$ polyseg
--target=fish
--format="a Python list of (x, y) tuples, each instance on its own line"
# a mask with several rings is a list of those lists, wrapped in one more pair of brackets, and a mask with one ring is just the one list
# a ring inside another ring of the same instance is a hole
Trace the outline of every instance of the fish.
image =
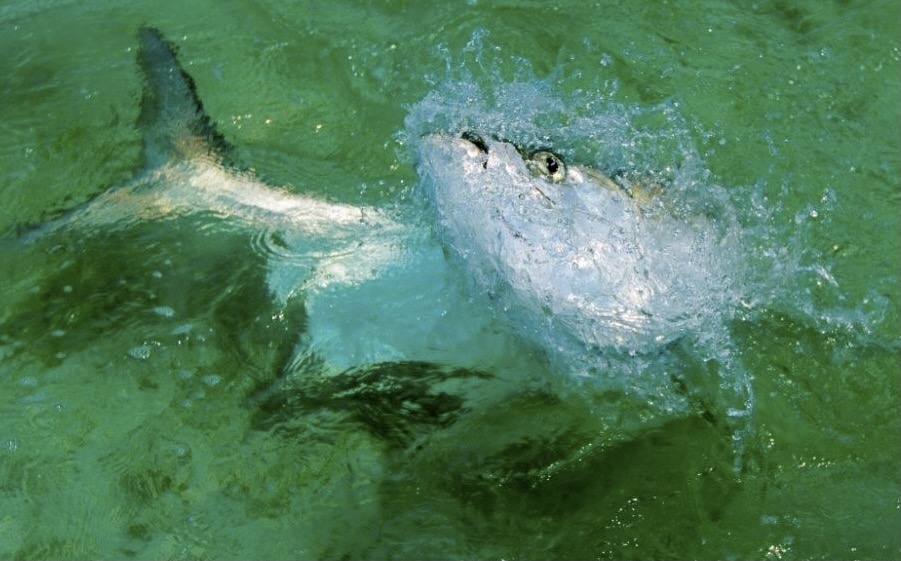
[[(709, 348), (681, 363), (686, 354), (660, 352), (718, 329), (731, 304), (736, 248), (728, 222), (708, 213), (688, 211), (665, 193), (663, 182), (630, 174), (606, 173), (594, 166), (570, 163), (550, 147), (527, 148), (487, 131), (436, 130), (410, 137), (413, 163), (420, 178), (410, 208), (347, 204), (268, 184), (240, 163), (238, 152), (218, 130), (200, 100), (193, 78), (179, 65), (177, 47), (151, 26), (139, 30), (137, 59), (144, 86), (137, 126), (142, 136), (141, 162), (131, 179), (112, 186), (55, 219), (29, 229), (19, 239), (26, 243), (81, 232), (109, 232), (199, 215), (244, 230), (265, 247), (263, 274), (279, 326), (272, 353), (261, 353), (263, 377), (250, 388), (243, 404), (255, 410), (253, 426), (262, 430), (303, 430), (310, 410), (327, 409), (355, 420), (391, 446), (406, 447), (437, 428), (446, 429), (473, 408), (535, 386), (536, 378), (561, 373), (535, 396), (541, 402), (574, 379), (594, 383), (584, 397), (600, 423), (625, 439), (674, 416), (698, 414), (711, 421), (722, 408), (728, 418), (750, 417), (750, 393), (741, 370), (732, 381), (725, 366), (707, 379)], [(240, 328), (225, 340), (241, 342), (245, 334)], [(172, 315), (176, 310), (158, 306), (153, 313)]]
[[(640, 355), (651, 356), (672, 343), (718, 326), (730, 305), (736, 248), (729, 229), (712, 216), (684, 211), (661, 193), (664, 186), (637, 176), (606, 174), (594, 167), (570, 164), (550, 148), (528, 150), (489, 131), (433, 131), (415, 139), (415, 165), (428, 211), (422, 221), (378, 207), (334, 202), (265, 183), (239, 163), (237, 151), (217, 129), (198, 96), (194, 81), (178, 62), (177, 48), (154, 27), (139, 28), (137, 61), (145, 83), (137, 125), (142, 133), (142, 162), (131, 179), (23, 235), (27, 242), (68, 230), (113, 230), (147, 222), (205, 213), (263, 235), (276, 237), (266, 279), (274, 299), (286, 303), (299, 295), (308, 315), (297, 356), (315, 354), (338, 372), (384, 361), (489, 364), (491, 353), (478, 344), (499, 317), (519, 337), (545, 350), (558, 369), (582, 378), (622, 378), (622, 365)], [(472, 300), (459, 292), (453, 277), (459, 277), (484, 300)], [(627, 358), (610, 368), (610, 356)], [(656, 392), (657, 382), (647, 384), (647, 393)]]

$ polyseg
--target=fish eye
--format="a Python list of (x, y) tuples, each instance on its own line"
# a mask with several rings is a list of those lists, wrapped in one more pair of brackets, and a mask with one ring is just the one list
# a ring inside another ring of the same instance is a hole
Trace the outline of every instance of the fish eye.
[(554, 182), (562, 182), (566, 175), (566, 170), (564, 162), (555, 154), (546, 150), (541, 150), (533, 153), (528, 162), (530, 168)]
[(543, 159), (547, 168), (548, 172), (552, 174), (557, 172), (559, 168), (558, 162), (553, 156), (548, 156)]

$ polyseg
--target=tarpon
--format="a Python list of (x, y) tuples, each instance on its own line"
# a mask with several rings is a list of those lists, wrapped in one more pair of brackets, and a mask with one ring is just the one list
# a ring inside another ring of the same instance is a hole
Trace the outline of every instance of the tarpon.
[[(599, 371), (598, 362), (611, 352), (620, 356), (646, 353), (715, 324), (729, 294), (729, 233), (708, 216), (672, 211), (652, 181), (605, 174), (593, 168), (569, 165), (551, 150), (528, 150), (487, 133), (443, 131), (415, 139), (423, 194), (431, 203), (437, 242), (424, 222), (410, 224), (379, 208), (330, 202), (268, 185), (234, 164), (234, 152), (207, 116), (190, 77), (179, 65), (174, 47), (154, 28), (141, 28), (138, 60), (146, 84), (138, 123), (143, 133), (143, 165), (132, 181), (116, 186), (28, 235), (32, 238), (78, 226), (117, 228), (137, 221), (206, 212), (265, 231), (279, 231), (287, 244), (300, 248), (292, 258), (269, 267), (269, 284), (275, 297), (286, 300), (302, 292), (306, 307), (315, 306), (314, 292), (327, 302), (328, 314), (310, 315), (308, 343), (315, 352), (337, 350), (328, 360), (343, 368), (386, 360), (451, 360), (473, 345), (462, 344), (441, 356), (427, 339), (435, 326), (450, 312), (439, 303), (449, 289), (444, 281), (451, 273), (442, 249), (448, 248), (457, 269), (517, 334), (545, 349), (568, 373), (593, 378)], [(381, 314), (372, 312), (387, 295), (395, 294), (418, 308), (398, 323), (396, 303)], [(377, 278), (393, 268), (409, 274), (401, 287), (391, 279), (380, 285)], [(333, 287), (363, 286), (360, 296), (329, 292)], [(360, 330), (359, 308), (365, 307), (374, 325)]]

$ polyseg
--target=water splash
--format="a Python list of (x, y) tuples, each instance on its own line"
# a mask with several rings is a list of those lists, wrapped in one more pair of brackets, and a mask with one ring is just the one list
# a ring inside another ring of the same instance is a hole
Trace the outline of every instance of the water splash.
[[(566, 79), (558, 76), (479, 83), (471, 69), (492, 75), (491, 64), (476, 55), (475, 65), (463, 60), (455, 78), (443, 82), (410, 109), (400, 141), (418, 148), (417, 159), (425, 193), (437, 213), (440, 237), (465, 273), (472, 277), (471, 290), (525, 338), (542, 346), (556, 370), (569, 373), (583, 391), (624, 396), (629, 408), (644, 411), (644, 419), (701, 410), (726, 419), (739, 448), (751, 425), (753, 402), (750, 374), (742, 367), (727, 327), (747, 297), (744, 233), (726, 188), (716, 185), (694, 143), (693, 132), (674, 101), (647, 107), (616, 102), (615, 87), (566, 91)], [(527, 199), (528, 183), (541, 180), (529, 176), (520, 155), (549, 147), (565, 161), (606, 174), (653, 182), (662, 188), (657, 200), (646, 212), (633, 212), (603, 193), (582, 191), (574, 203), (571, 187), (546, 183), (539, 190), (549, 205)], [(468, 169), (452, 148), (434, 146), (436, 138), (458, 142), (462, 131), (481, 136), (488, 148), (487, 161)], [(666, 296), (634, 307), (615, 283), (630, 289), (643, 287)], [(583, 261), (590, 262), (589, 272), (579, 277), (569, 265)], [(517, 238), (533, 240), (522, 252), (516, 252)], [(606, 248), (602, 261), (591, 254), (594, 246)]]

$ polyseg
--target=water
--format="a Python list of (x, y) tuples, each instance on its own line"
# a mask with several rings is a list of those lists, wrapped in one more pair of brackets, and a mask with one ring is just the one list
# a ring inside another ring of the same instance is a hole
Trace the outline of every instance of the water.
[[(100, 4), (10, 2), (1, 7), (4, 87), (0, 92), (0, 230), (2, 237), (0, 340), (0, 557), (419, 558), (899, 558), (899, 492), (899, 17), (897, 5), (829, 3), (620, 3), (533, 5), (312, 2)], [(427, 232), (415, 164), (417, 133), (466, 123), (489, 127), (520, 142), (551, 145), (570, 161), (608, 169), (657, 169), (676, 163), (697, 190), (713, 185), (735, 217), (742, 244), (743, 289), (720, 334), (700, 330), (700, 347), (678, 349), (671, 361), (692, 382), (735, 367), (749, 376), (755, 402), (738, 469), (733, 434), (693, 405), (686, 414), (665, 415), (651, 402), (609, 412), (617, 397), (571, 381), (551, 367), (541, 346), (520, 338), (500, 314), (487, 311), (426, 235), (403, 243), (400, 262), (369, 281), (274, 297), (274, 274), (302, 263), (277, 231), (248, 228), (211, 213), (116, 228), (62, 231), (28, 246), (15, 241), (18, 228), (46, 221), (131, 175), (141, 156), (137, 118), (141, 87), (135, 56), (137, 27), (148, 22), (175, 41), (208, 111), (245, 163), (271, 183), (338, 203), (374, 206)], [(730, 357), (711, 350), (724, 341)], [(278, 372), (291, 376), (273, 388)]]

